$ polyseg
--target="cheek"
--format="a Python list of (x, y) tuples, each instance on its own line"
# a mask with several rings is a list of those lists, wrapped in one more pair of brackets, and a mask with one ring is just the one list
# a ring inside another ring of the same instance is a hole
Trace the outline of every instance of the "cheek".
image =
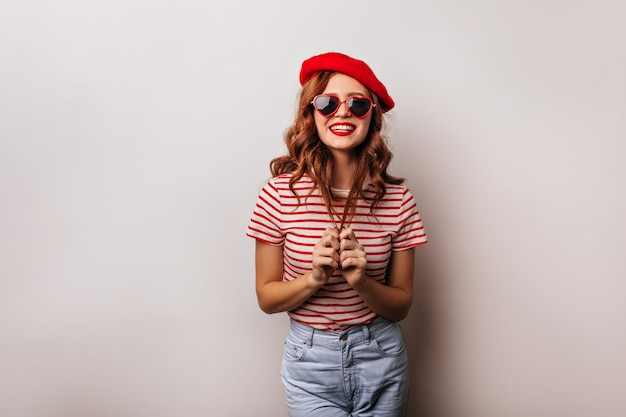
[(365, 137), (367, 136), (369, 131), (371, 120), (371, 118), (369, 117), (362, 121), (361, 122), (361, 134)]
[(326, 119), (319, 115), (320, 114), (315, 113), (314, 116), (314, 120), (317, 132), (318, 132), (318, 134), (324, 130), (325, 128), (326, 123)]

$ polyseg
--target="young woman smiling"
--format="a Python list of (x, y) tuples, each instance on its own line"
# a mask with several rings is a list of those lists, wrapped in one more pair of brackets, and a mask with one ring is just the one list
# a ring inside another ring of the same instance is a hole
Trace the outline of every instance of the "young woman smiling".
[(281, 374), (290, 416), (404, 416), (408, 398), (407, 355), (399, 322), (407, 316), (413, 299), (414, 249), (427, 241), (413, 195), (403, 184), (403, 179), (389, 175), (387, 169), (392, 156), (382, 134), (383, 114), (395, 106), (386, 88), (365, 62), (337, 52), (329, 52), (309, 58), (302, 63), (300, 78), (302, 86), (296, 119), (285, 135), (288, 153), (273, 160), (270, 165), (272, 177), (261, 190), (246, 233), (256, 240), (256, 290), (260, 308), (267, 313), (288, 312), (291, 324), (284, 348)]

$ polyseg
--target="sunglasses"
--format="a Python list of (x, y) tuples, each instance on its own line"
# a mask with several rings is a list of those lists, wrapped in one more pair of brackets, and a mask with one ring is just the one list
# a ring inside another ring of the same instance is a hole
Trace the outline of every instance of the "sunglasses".
[(330, 117), (337, 112), (341, 104), (345, 103), (350, 114), (360, 119), (365, 118), (376, 105), (372, 101), (370, 98), (363, 96), (353, 96), (349, 97), (345, 100), (341, 100), (339, 97), (334, 95), (320, 94), (315, 97), (311, 103), (320, 114), (325, 117)]

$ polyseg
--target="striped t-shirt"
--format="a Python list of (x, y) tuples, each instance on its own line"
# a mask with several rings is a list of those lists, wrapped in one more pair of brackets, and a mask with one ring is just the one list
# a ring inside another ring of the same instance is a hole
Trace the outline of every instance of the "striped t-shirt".
[[(316, 190), (307, 197), (315, 183), (306, 175), (295, 184), (295, 190), (300, 197), (300, 203), (289, 187), (290, 173), (270, 179), (260, 192), (246, 235), (268, 244), (283, 246), (283, 281), (290, 281), (312, 270), (312, 255), (314, 247), (326, 229), (337, 226), (330, 219), (320, 193)], [(384, 284), (386, 270), (392, 251), (405, 250), (427, 242), (427, 238), (413, 196), (405, 185), (386, 185), (386, 193), (371, 215), (369, 203), (362, 199), (358, 200), (356, 213), (350, 224), (358, 241), (364, 248), (367, 259), (366, 274), (372, 278)], [(340, 331), (354, 325), (369, 323), (376, 315), (365, 303), (358, 294), (343, 278), (340, 271), (336, 270), (326, 284), (300, 306), (288, 313), (292, 319), (321, 330)], [(339, 206), (339, 212), (344, 208)]]

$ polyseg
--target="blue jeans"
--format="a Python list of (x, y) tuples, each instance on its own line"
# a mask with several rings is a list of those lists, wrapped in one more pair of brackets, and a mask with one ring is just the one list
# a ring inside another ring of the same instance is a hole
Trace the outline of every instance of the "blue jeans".
[(353, 417), (400, 417), (405, 415), (408, 399), (408, 360), (402, 332), (399, 324), (380, 317), (367, 325), (357, 326), (342, 332), (320, 331), (292, 320), (284, 349), (281, 374), (285, 390), (289, 417)]

